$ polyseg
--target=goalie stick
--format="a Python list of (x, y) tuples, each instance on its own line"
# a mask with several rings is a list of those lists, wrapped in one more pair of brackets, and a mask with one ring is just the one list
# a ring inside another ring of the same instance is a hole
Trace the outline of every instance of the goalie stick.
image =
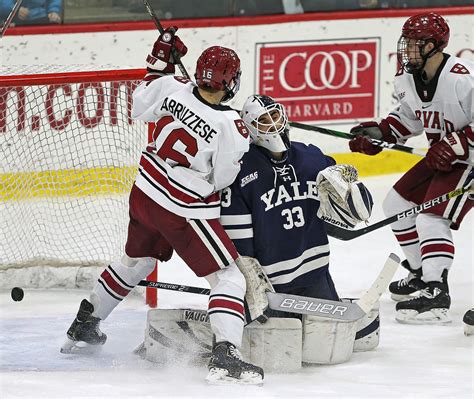
[[(143, 0), (143, 2), (146, 8), (148, 13), (154, 22), (157, 28), (161, 35), (164, 31), (163, 26), (162, 27), (161, 23), (153, 9), (149, 3), (148, 0)], [(174, 48), (174, 46), (171, 51), (174, 59), (177, 63), (177, 65), (180, 70), (182, 74), (185, 78), (190, 79), (190, 77), (187, 71), (181, 61)]]
[(418, 214), (426, 210), (458, 196), (462, 195), (468, 192), (472, 193), (474, 189), (474, 185), (470, 184), (469, 186), (459, 188), (427, 201), (410, 209), (401, 212), (378, 222), (372, 225), (356, 230), (351, 230), (329, 223), (325, 220), (326, 233), (330, 236), (345, 241), (353, 239), (361, 236), (400, 220), (413, 215)]
[(367, 292), (359, 299), (352, 303), (334, 301), (294, 295), (267, 293), (269, 300), (270, 308), (276, 310), (309, 315), (327, 318), (337, 319), (340, 321), (355, 321), (360, 319), (366, 315), (373, 307), (389, 284), (400, 262), (400, 258), (396, 255), (391, 253), (385, 262), (381, 271)]
[(12, 10), (5, 21), (0, 31), (0, 38), (2, 38), (4, 34), (10, 25), (13, 19), (21, 6), (22, 0), (17, 0)]
[[(280, 293), (267, 292), (269, 307), (274, 310), (292, 313), (304, 314), (348, 322), (359, 320), (370, 311), (380, 296), (385, 290), (394, 274), (399, 264), (400, 260), (394, 253), (390, 254), (381, 271), (369, 290), (358, 300), (352, 303), (300, 296)], [(137, 285), (148, 287), (199, 294), (209, 295), (210, 289), (176, 284), (142, 280)]]

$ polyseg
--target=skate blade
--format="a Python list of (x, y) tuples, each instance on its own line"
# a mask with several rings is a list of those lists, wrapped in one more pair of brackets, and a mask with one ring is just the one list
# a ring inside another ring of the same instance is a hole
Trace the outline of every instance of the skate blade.
[(396, 302), (400, 302), (402, 301), (409, 300), (417, 296), (417, 295), (416, 291), (415, 293), (407, 295), (403, 295), (395, 294), (391, 293), (391, 299)]
[(85, 342), (81, 341), (75, 341), (69, 338), (68, 337), (66, 341), (60, 349), (60, 353), (65, 354), (92, 354), (96, 353), (101, 350), (102, 345), (91, 345)]
[(409, 310), (405, 309), (397, 311), (395, 318), (399, 323), (406, 324), (429, 324), (442, 325), (452, 323), (448, 313), (448, 309), (444, 308), (437, 308), (421, 313), (415, 310)]
[(250, 385), (263, 385), (263, 379), (261, 375), (256, 373), (249, 373), (243, 372), (240, 378), (236, 378), (228, 376), (228, 371), (224, 369), (214, 369), (216, 368), (210, 370), (208, 375), (206, 378), (206, 382), (211, 385), (227, 385), (231, 384)]
[(474, 325), (472, 325), (464, 324), (464, 335), (469, 336), (474, 335)]

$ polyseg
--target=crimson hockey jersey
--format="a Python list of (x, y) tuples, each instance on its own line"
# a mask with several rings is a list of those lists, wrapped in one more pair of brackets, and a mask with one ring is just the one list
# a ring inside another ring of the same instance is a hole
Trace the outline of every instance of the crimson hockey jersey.
[(316, 177), (319, 172), (327, 167), (336, 164), (333, 159), (323, 154), (317, 147), (300, 143), (292, 143), (285, 160), (279, 163), (272, 160), (264, 148), (251, 145), (249, 152), (244, 155), (241, 170), (232, 186), (222, 191), (221, 223), (236, 246), (239, 254), (257, 258), (277, 291), (284, 292), (290, 289), (310, 286), (329, 265), (329, 246), (323, 223), (316, 215), (319, 205), (316, 187)]
[(460, 130), (467, 127), (464, 131), (467, 137), (470, 149), (470, 160), (474, 160), (474, 62), (445, 54), (444, 59), (436, 74), (428, 84), (424, 84), (419, 74), (408, 74), (400, 70), (394, 81), (395, 92), (401, 104), (386, 118), (398, 142), (403, 143), (409, 138), (425, 133), (430, 145), (437, 142), (451, 132)]
[(219, 191), (232, 183), (240, 169), (240, 160), (249, 147), (249, 131), (236, 111), (227, 106), (209, 104), (200, 95), (195, 84), (187, 79), (170, 75), (162, 77), (156, 74), (148, 74), (133, 94), (133, 102), (132, 117), (148, 122), (157, 122), (153, 134), (153, 140), (142, 154), (135, 185), (155, 202), (174, 213), (183, 217), (194, 219), (217, 219), (220, 215), (220, 198)]

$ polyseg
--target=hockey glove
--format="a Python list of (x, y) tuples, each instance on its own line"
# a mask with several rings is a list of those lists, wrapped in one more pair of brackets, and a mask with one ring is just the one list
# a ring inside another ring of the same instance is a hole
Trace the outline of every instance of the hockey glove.
[(248, 311), (250, 320), (247, 321), (257, 320), (261, 323), (265, 323), (268, 318), (264, 313), (268, 306), (268, 299), (265, 292), (275, 292), (274, 288), (263, 270), (257, 259), (245, 256), (240, 256), (236, 260), (236, 264), (244, 276), (246, 281), (246, 288), (245, 299), (248, 307)]
[(357, 180), (357, 170), (351, 165), (340, 164), (328, 167), (319, 173), (317, 177), (316, 182), (320, 204), (317, 215), (321, 219), (333, 224), (351, 228), (361, 221), (366, 221), (371, 215), (373, 204), (373, 200), (370, 193), (363, 183)]
[(179, 63), (180, 58), (186, 54), (188, 49), (176, 34), (178, 27), (173, 26), (166, 29), (158, 38), (155, 42), (152, 50), (146, 60), (146, 65), (149, 71), (158, 72), (165, 74), (174, 74), (175, 70), (175, 64)]
[(360, 152), (369, 155), (375, 155), (382, 151), (382, 148), (371, 143), (369, 138), (386, 141), (392, 143), (396, 143), (396, 138), (392, 136), (390, 127), (386, 119), (382, 119), (380, 123), (373, 121), (360, 123), (360, 124), (352, 128), (350, 132), (351, 133), (357, 136), (349, 142), (349, 146), (352, 152)]
[(431, 146), (427, 153), (425, 158), (426, 164), (430, 169), (448, 172), (452, 170), (452, 163), (456, 160), (466, 160), (468, 157), (469, 151), (467, 139), (466, 135), (464, 131), (468, 128), (471, 132), (469, 125), (461, 131), (449, 133), (441, 140)]

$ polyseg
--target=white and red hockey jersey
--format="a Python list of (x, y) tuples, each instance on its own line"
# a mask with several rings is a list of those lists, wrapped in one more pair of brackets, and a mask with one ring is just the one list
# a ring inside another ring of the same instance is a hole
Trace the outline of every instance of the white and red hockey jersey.
[(472, 161), (474, 154), (474, 62), (445, 54), (444, 59), (435, 76), (428, 84), (424, 84), (419, 75), (404, 73), (402, 69), (396, 76), (394, 81), (395, 91), (400, 103), (398, 107), (390, 113), (387, 119), (393, 134), (399, 143), (404, 143), (408, 138), (419, 135), (425, 132), (430, 145), (435, 143), (451, 132), (460, 130), (466, 127), (471, 127), (464, 130), (468, 140), (470, 151), (470, 158)]
[(211, 105), (201, 97), (194, 83), (183, 78), (169, 75), (161, 77), (155, 74), (148, 74), (133, 94), (132, 118), (150, 122), (156, 122), (152, 141), (142, 154), (135, 185), (157, 203), (174, 213), (183, 217), (195, 219), (212, 219), (220, 217), (220, 195), (218, 191), (232, 184), (240, 169), (240, 160), (249, 147), (249, 133), (238, 113), (226, 105)]

